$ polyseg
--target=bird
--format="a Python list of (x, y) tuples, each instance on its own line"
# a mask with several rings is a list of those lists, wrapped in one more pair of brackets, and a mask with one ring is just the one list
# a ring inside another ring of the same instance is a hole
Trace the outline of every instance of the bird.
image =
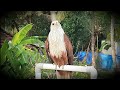
[[(59, 67), (66, 65), (73, 65), (73, 57), (74, 59), (73, 52), (73, 47), (71, 42), (69, 38), (65, 33), (60, 23), (60, 22), (57, 21), (57, 20), (53, 20), (55, 21), (52, 21), (50, 27), (50, 31), (46, 40), (45, 41), (45, 48), (47, 55), (49, 58), (49, 59), (51, 62), (52, 63)], [(70, 79), (71, 77), (71, 75), (72, 71), (68, 71), (56, 70), (56, 73), (57, 79)]]

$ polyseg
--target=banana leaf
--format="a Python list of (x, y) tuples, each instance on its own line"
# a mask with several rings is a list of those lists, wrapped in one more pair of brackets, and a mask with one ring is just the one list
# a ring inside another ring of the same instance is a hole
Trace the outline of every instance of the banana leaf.
[(27, 40), (22, 40), (20, 44), (24, 45), (31, 44), (35, 44), (33, 45), (38, 44), (39, 46), (40, 47), (44, 45), (44, 42), (43, 42), (38, 39), (25, 39)]
[(28, 34), (29, 29), (30, 31), (33, 25), (31, 24), (27, 24), (26, 26), (22, 28), (19, 32), (15, 34), (12, 40), (12, 44), (15, 45), (19, 44), (24, 37), (25, 39), (27, 32)]
[(6, 60), (6, 54), (8, 50), (9, 46), (8, 43), (9, 42), (5, 40), (1, 48), (0, 49), (0, 57), (1, 57), (0, 61), (0, 65), (2, 65)]

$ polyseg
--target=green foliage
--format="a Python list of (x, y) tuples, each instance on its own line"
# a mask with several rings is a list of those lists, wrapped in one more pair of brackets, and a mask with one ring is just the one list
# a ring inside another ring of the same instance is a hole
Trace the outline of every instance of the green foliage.
[(11, 79), (11, 78), (18, 79), (27, 79), (34, 78), (34, 71), (35, 63), (43, 62), (43, 61), (47, 59), (46, 54), (47, 53), (43, 52), (43, 54), (40, 54), (40, 53), (35, 47), (34, 50), (32, 50), (25, 45), (33, 44), (31, 45), (36, 45), (42, 49), (41, 50), (42, 51), (45, 51), (44, 48), (42, 48), (40, 47), (44, 45), (44, 43), (38, 38), (43, 38), (38, 36), (26, 37), (28, 32), (32, 27), (32, 24), (29, 24), (27, 25), (21, 29), (18, 33), (16, 33), (12, 40), (12, 42), (10, 41), (5, 41), (0, 49), (1, 51), (0, 53), (1, 57), (0, 64), (1, 72), (7, 75), (7, 77)]
[(110, 16), (108, 13), (109, 12), (103, 11), (96, 11), (95, 13), (96, 21), (96, 25), (97, 23), (100, 28), (100, 31), (104, 33), (106, 35), (107, 35), (110, 29), (110, 19), (111, 21)]
[(64, 17), (67, 17), (69, 12), (67, 11), (58, 11), (56, 15), (56, 19), (60, 22), (66, 18)]
[[(53, 70), (42, 70), (42, 73), (41, 78), (44, 79), (57, 79), (56, 74), (57, 73)], [(79, 72), (72, 72), (72, 78), (70, 79), (90, 79), (90, 74), (89, 73)]]
[(114, 78), (114, 73), (115, 75), (114, 71), (109, 70), (111, 71), (106, 70), (108, 71), (104, 70), (99, 70), (98, 73), (98, 79), (109, 79)]
[(99, 51), (103, 51), (101, 50), (104, 49), (105, 46), (109, 44), (106, 43), (106, 41), (104, 41), (101, 46), (99, 50)]
[(29, 24), (27, 25), (21, 29), (18, 33), (15, 34), (12, 40), (12, 44), (15, 45), (19, 44), (23, 38), (25, 38), (28, 31), (31, 30), (31, 29), (33, 25), (31, 24)]
[(38, 46), (43, 46), (45, 44), (43, 42), (38, 39), (28, 39), (21, 41), (20, 45), (21, 44), (25, 44), (23, 45), (32, 44), (38, 43), (40, 45)]
[(78, 43), (76, 42), (80, 41), (80, 45), (79, 48), (88, 44), (90, 39), (90, 34), (89, 30), (90, 30), (89, 26), (90, 24), (90, 20), (89, 13), (87, 12), (80, 11), (82, 12), (76, 11), (72, 11), (74, 12), (69, 12), (68, 16), (61, 22), (62, 25), (64, 30), (66, 33), (70, 38), (70, 40), (71, 40), (74, 47), (74, 51), (75, 51)]
[[(114, 39), (117, 43), (118, 42), (120, 41), (120, 16), (118, 15), (113, 15), (115, 20), (114, 21)], [(105, 19), (103, 25), (104, 23), (105, 28), (106, 26), (106, 31), (105, 29), (103, 33), (107, 36), (106, 40), (110, 41), (111, 39), (110, 28), (111, 30), (111, 14), (109, 14), (103, 19)], [(113, 12), (113, 14), (114, 14), (114, 13)]]
[[(26, 15), (27, 11), (13, 11), (6, 13), (1, 19), (0, 17), (1, 28), (2, 28), (6, 31), (12, 35), (13, 35), (18, 32), (16, 27), (17, 24), (19, 31), (20, 29), (20, 28), (27, 24), (28, 24), (26, 20)], [(16, 24), (15, 26), (14, 20), (16, 23)]]
[(73, 72), (72, 78), (73, 77), (72, 79), (90, 79), (90, 74), (89, 73), (79, 72)]
[[(115, 25), (114, 29), (115, 27), (114, 32), (114, 38), (116, 42), (119, 42), (120, 40), (120, 23), (119, 25)], [(111, 34), (112, 33), (108, 32), (106, 40), (110, 41), (111, 39)]]
[(0, 49), (0, 57), (1, 55), (0, 65), (4, 64), (4, 63), (6, 60), (6, 55), (8, 47), (9, 47), (8, 43), (9, 42), (5, 40), (2, 47)]
[(50, 28), (50, 22), (46, 17), (46, 15), (45, 17), (42, 13), (40, 16), (34, 15), (32, 18), (32, 23), (34, 24), (33, 28), (29, 33), (29, 35), (34, 36), (47, 36), (49, 32)]
[(104, 49), (108, 50), (111, 46), (112, 45), (106, 45)]
[(100, 52), (104, 49), (108, 50), (111, 46), (112, 45), (108, 44), (104, 39), (104, 41), (101, 45), (100, 49), (99, 50)]

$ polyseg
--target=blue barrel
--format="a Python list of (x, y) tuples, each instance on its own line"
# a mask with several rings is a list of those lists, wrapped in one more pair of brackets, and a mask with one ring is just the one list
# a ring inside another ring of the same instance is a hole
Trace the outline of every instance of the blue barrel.
[(92, 62), (92, 52), (88, 52), (87, 59), (86, 58), (86, 62), (89, 66)]
[(112, 57), (112, 55), (102, 54), (104, 53), (99, 53), (100, 60), (101, 60), (100, 64), (102, 69), (112, 69), (113, 62)]
[(117, 63), (120, 65), (120, 56), (117, 55), (116, 58)]
[(82, 51), (81, 51), (77, 53), (78, 60), (82, 61), (84, 58), (86, 54), (86, 52)]
[[(77, 53), (78, 60), (81, 61), (83, 60), (86, 54), (86, 52), (85, 51), (81, 51)], [(89, 51), (87, 57), (86, 62), (88, 65), (92, 63), (92, 53), (90, 52)]]
[[(102, 54), (104, 53), (99, 53), (100, 63), (101, 68), (104, 69), (112, 69), (113, 64), (112, 55)], [(81, 61), (83, 60), (86, 54), (86, 52), (82, 51), (81, 51), (77, 53), (78, 60)], [(86, 62), (89, 66), (92, 62), (92, 52), (88, 52), (87, 59), (86, 58)], [(120, 57), (116, 57), (118, 58), (118, 62), (116, 63), (120, 63)], [(95, 54), (96, 56), (96, 53)]]

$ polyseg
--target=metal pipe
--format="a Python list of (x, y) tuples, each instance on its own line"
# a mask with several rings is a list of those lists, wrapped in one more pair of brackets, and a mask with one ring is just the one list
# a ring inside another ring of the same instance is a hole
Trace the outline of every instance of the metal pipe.
[(37, 63), (35, 66), (35, 79), (41, 79), (41, 69), (46, 69), (58, 70), (68, 71), (81, 72), (86, 72), (90, 73), (91, 79), (97, 79), (97, 70), (93, 67), (95, 66), (83, 66), (69, 65), (64, 65), (64, 69), (62, 65), (60, 68), (57, 66), (57, 69), (56, 69), (56, 65), (52, 64), (44, 63)]

